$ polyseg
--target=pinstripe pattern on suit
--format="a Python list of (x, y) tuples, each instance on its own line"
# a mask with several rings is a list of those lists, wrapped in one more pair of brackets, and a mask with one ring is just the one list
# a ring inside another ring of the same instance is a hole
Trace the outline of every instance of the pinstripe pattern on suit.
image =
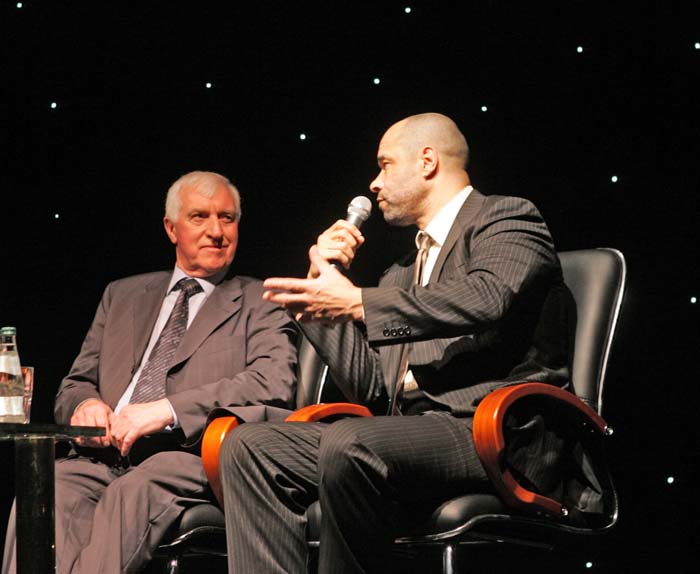
[(329, 368), (332, 378), (349, 400), (367, 404), (377, 413), (385, 412), (399, 366), (401, 342), (411, 344), (410, 367), (421, 389), (431, 401), (435, 411), (413, 416), (343, 420), (331, 425), (243, 425), (225, 441), (222, 451), (222, 481), (226, 499), (230, 573), (306, 571), (305, 508), (318, 497), (323, 511), (319, 568), (321, 574), (387, 571), (386, 554), (392, 540), (401, 501), (417, 507), (479, 484), (485, 489), (483, 469), (474, 452), (469, 418), (481, 398), (494, 387), (532, 379), (564, 386), (568, 380), (568, 323), (562, 274), (548, 229), (535, 207), (523, 198), (484, 196), (474, 190), (463, 205), (442, 248), (428, 286), (412, 286), (414, 252), (385, 272), (377, 288), (363, 289), (366, 329), (350, 322), (329, 326), (305, 322), (301, 327)]
[(322, 423), (254, 423), (238, 426), (222, 446), (222, 480), (225, 496), (237, 503), (226, 510), (228, 521), (235, 515), (235, 528), (226, 528), (230, 572), (290, 573), (301, 574), (307, 571), (306, 519), (304, 510), (318, 498), (323, 509), (319, 573), (389, 572), (388, 551), (397, 523), (397, 504), (410, 502), (413, 518), (418, 520), (424, 507), (471, 487), (484, 489), (486, 477), (476, 454), (466, 422), (441, 412), (422, 416), (345, 419), (330, 425)]
[(480, 399), (491, 390), (505, 384), (535, 380), (564, 386), (568, 383), (569, 327), (568, 295), (550, 234), (538, 211), (531, 202), (517, 197), (485, 196), (474, 190), (463, 205), (441, 250), (428, 285), (412, 286), (414, 252), (385, 272), (378, 287), (363, 289), (366, 331), (351, 322), (330, 327), (306, 322), (301, 327), (329, 367), (333, 379), (349, 400), (375, 405), (372, 411), (383, 412), (399, 369), (400, 343), (411, 342), (410, 367), (422, 391), (434, 401), (459, 416), (472, 415)]

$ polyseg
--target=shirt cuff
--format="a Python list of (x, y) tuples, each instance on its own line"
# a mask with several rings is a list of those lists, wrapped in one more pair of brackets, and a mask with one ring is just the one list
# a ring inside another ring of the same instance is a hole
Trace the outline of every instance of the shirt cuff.
[(173, 418), (173, 423), (167, 427), (166, 428), (166, 429), (171, 430), (177, 428), (179, 428), (179, 423), (177, 415), (172, 405), (168, 399), (166, 398), (167, 403), (170, 408)]

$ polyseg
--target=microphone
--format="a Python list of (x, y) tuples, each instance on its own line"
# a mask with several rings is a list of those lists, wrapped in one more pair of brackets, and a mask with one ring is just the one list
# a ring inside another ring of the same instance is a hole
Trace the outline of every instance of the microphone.
[[(357, 196), (352, 199), (347, 208), (346, 221), (354, 225), (359, 229), (362, 225), (370, 216), (372, 204), (370, 199), (365, 196)], [(341, 265), (335, 262), (331, 262), (332, 266), (340, 271), (343, 270)]]
[(371, 211), (371, 200), (365, 196), (356, 196), (350, 203), (347, 208), (346, 221), (360, 228), (363, 223), (369, 218)]

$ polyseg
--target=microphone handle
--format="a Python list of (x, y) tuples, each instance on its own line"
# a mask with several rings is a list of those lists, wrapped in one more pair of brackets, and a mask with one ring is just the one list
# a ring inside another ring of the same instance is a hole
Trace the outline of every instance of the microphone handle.
[(348, 213), (345, 219), (348, 222), (354, 225), (359, 229), (362, 225), (366, 219), (367, 218), (363, 218), (358, 214), (352, 213)]
[[(359, 229), (366, 220), (368, 216), (362, 217), (360, 214), (349, 212), (346, 215), (345, 221), (346, 221), (354, 225)], [(345, 271), (341, 265), (336, 262), (330, 262), (331, 266), (341, 272)]]

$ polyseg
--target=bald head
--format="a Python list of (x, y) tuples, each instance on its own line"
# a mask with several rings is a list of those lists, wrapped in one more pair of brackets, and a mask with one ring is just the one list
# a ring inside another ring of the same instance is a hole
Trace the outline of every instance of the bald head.
[(453, 120), (443, 114), (435, 113), (424, 113), (410, 116), (396, 123), (387, 130), (385, 137), (395, 138), (394, 141), (411, 153), (415, 153), (425, 147), (431, 147), (437, 150), (446, 167), (454, 167), (458, 169), (465, 169), (468, 163), (468, 146), (465, 138)]
[(439, 210), (470, 183), (466, 167), (468, 152), (466, 140), (456, 125), (450, 118), (438, 113), (426, 113), (408, 117), (392, 125), (385, 133), (380, 142), (377, 157), (380, 172), (370, 184), (370, 190), (377, 195), (377, 201), (386, 221), (393, 225), (403, 226), (416, 224), (422, 230)]

